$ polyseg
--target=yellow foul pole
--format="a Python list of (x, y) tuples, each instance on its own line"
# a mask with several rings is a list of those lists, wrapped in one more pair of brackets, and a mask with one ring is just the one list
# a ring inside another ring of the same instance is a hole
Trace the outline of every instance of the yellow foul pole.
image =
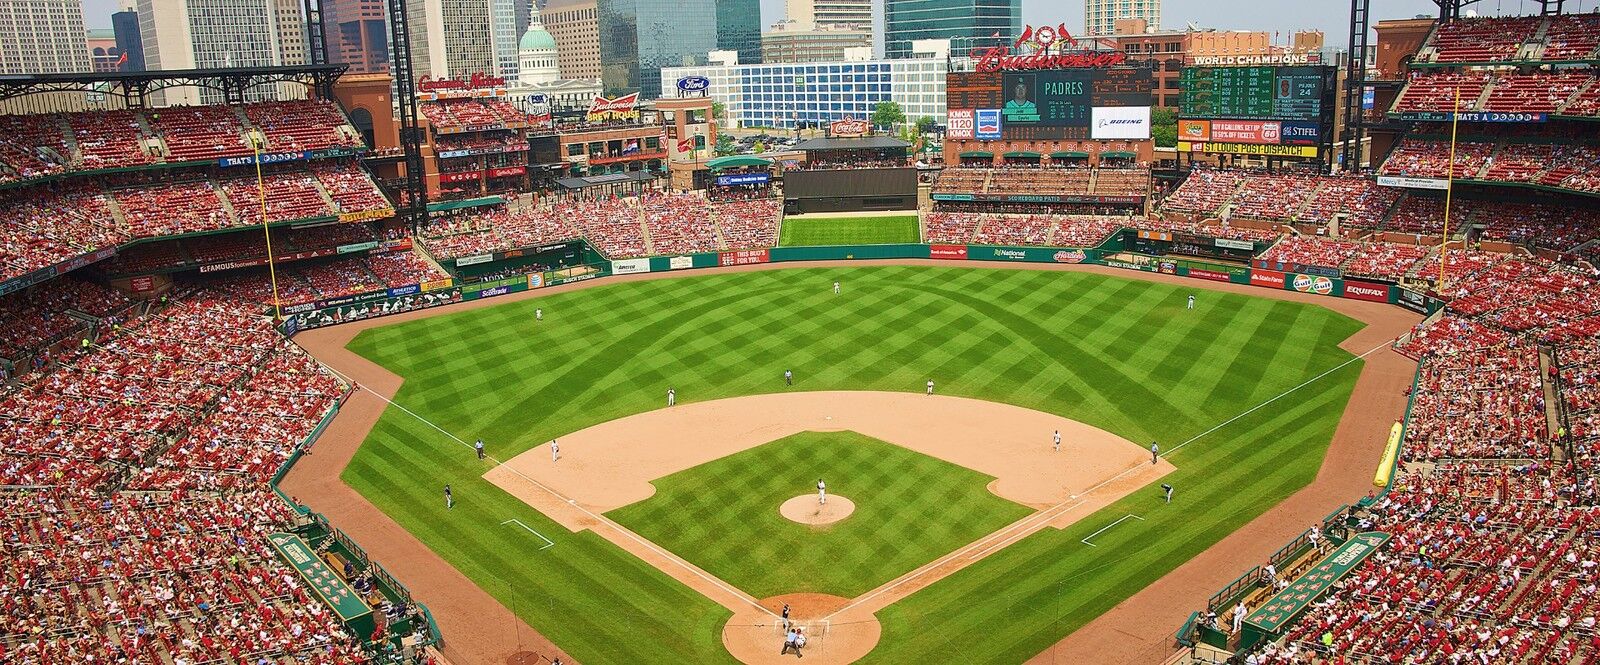
[(272, 292), (274, 312), (274, 324), (282, 320), (281, 304), (277, 282), (268, 218), (267, 198), (261, 160), (261, 147), (264, 139), (257, 130), (251, 133), (258, 183), (258, 190), (260, 201), (263, 233), (265, 238), (270, 283)]
[(1449, 157), (1447, 165), (1447, 181), (1444, 210), (1443, 231), (1441, 240), (1440, 263), (1440, 269), (1436, 285), (1436, 290), (1442, 293), (1445, 284), (1450, 225), (1450, 216), (1453, 188), (1454, 167), (1456, 155), (1458, 119), (1460, 112), (1460, 85), (1455, 87), (1451, 121), (1451, 135)]

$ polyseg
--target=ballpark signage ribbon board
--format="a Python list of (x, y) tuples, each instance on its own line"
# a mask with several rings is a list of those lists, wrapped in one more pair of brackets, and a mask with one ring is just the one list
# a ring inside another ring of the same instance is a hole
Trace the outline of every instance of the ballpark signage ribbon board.
[(321, 560), (307, 542), (297, 535), (288, 533), (276, 533), (269, 536), (269, 541), (284, 560), (291, 564), (317, 595), (338, 614), (343, 622), (348, 623), (371, 614), (371, 610), (353, 589)]
[(1347, 575), (1360, 563), (1390, 540), (1390, 535), (1382, 532), (1365, 532), (1352, 537), (1313, 568), (1248, 616), (1245, 621), (1252, 626), (1270, 634), (1275, 634), (1309, 605), (1329, 590), (1333, 584)]
[(1177, 151), (1185, 152), (1275, 156), (1314, 157), (1318, 154), (1318, 146), (1248, 144), (1236, 143), (1179, 141)]

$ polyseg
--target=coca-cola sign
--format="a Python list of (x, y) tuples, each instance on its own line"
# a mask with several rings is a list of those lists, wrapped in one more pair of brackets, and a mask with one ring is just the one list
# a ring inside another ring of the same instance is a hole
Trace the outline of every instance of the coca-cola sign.
[(505, 86), (505, 79), (501, 77), (488, 75), (482, 72), (472, 73), (468, 79), (436, 79), (428, 75), (422, 76), (417, 83), (418, 92), (430, 92), (464, 90), (492, 88)]
[(866, 134), (869, 129), (869, 124), (865, 121), (852, 118), (840, 119), (829, 124), (829, 134), (836, 137), (851, 136), (860, 136)]

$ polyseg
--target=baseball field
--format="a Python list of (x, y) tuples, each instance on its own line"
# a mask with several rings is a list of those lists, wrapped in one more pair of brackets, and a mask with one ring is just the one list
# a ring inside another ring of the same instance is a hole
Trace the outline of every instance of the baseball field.
[(919, 242), (921, 235), (918, 216), (914, 215), (866, 215), (856, 216), (832, 214), (813, 215), (784, 217), (780, 231), (779, 246), (820, 246), (863, 245)]
[[(573, 657), (585, 663), (733, 662), (728, 628), (738, 606), (794, 596), (854, 604), (878, 598), (864, 662), (1017, 662), (1024, 661), (1253, 519), (1313, 479), (1362, 366), (1338, 346), (1362, 324), (1318, 306), (1086, 273), (883, 266), (791, 269), (616, 283), (368, 329), (349, 348), (405, 379), (396, 395), (341, 477), (447, 562)], [(1001, 432), (974, 450), (902, 422), (873, 429), (871, 400), (920, 399), (927, 380), (938, 383), (922, 421), (936, 429), (939, 413), (985, 408), (993, 419), (958, 418), (975, 429)], [(814, 492), (819, 475), (856, 511), (827, 526), (800, 524), (779, 514), (780, 502)], [(1061, 478), (1036, 498), (1016, 475)], [(694, 421), (739, 422), (726, 439)], [(1062, 453), (1050, 451), (1050, 426), (1069, 434)], [(612, 423), (656, 423), (607, 439)], [(1154, 469), (1145, 447), (1159, 441), (1164, 457)], [(470, 444), (484, 439), (490, 459), (477, 460)], [(1153, 477), (1177, 489), (1166, 504)], [(559, 462), (548, 451), (552, 438), (563, 441)], [(452, 486), (456, 505), (446, 508), (443, 485)], [(760, 432), (762, 418), (786, 423)], [(669, 387), (680, 405), (664, 408)], [(839, 401), (806, 401), (815, 392)]]

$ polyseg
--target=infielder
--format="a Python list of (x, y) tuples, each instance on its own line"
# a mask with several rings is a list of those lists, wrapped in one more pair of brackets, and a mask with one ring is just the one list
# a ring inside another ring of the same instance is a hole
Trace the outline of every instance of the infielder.
[(826, 486), (822, 478), (818, 479), (817, 486), (819, 501), (819, 505), (825, 505), (826, 499)]
[(934, 380), (929, 379), (926, 384), (926, 394), (930, 396), (934, 394)]
[(1153, 441), (1150, 447), (1150, 450), (1152, 458), (1152, 465), (1158, 464), (1157, 463), (1159, 452), (1159, 447), (1157, 442)]
[(1056, 452), (1059, 452), (1061, 441), (1061, 436), (1058, 429), (1053, 434), (1053, 447)]
[(553, 463), (558, 461), (559, 457), (559, 445), (556, 439), (552, 439), (550, 446), (551, 454)]
[(840, 282), (836, 281), (833, 284), (833, 291), (834, 295), (839, 295), (841, 290)]
[(1188, 296), (1187, 305), (1187, 309), (1190, 310), (1194, 309), (1195, 303), (1195, 296), (1191, 294)]
[(667, 392), (667, 406), (671, 407), (675, 405), (676, 398), (674, 389), (669, 388)]
[(447, 509), (453, 509), (453, 497), (450, 485), (446, 483), (443, 492), (447, 507)]
[(1165, 503), (1170, 504), (1174, 488), (1169, 484), (1163, 483), (1161, 486), (1164, 491), (1165, 495)]

